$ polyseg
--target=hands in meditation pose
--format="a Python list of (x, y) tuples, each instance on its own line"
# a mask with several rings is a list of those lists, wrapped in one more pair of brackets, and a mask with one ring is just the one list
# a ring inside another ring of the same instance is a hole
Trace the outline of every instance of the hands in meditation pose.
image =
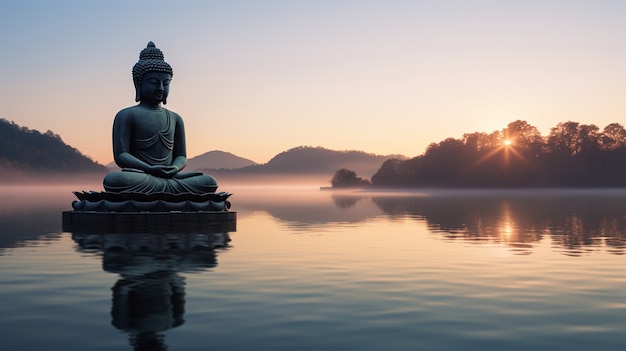
[(128, 192), (149, 194), (158, 193), (190, 193), (197, 194), (214, 193), (217, 188), (217, 183), (214, 177), (200, 173), (180, 173), (186, 163), (186, 149), (183, 119), (176, 113), (162, 107), (166, 102), (173, 73), (172, 67), (164, 61), (163, 53), (150, 41), (146, 48), (140, 54), (140, 58), (133, 68), (133, 77), (138, 105), (126, 108), (117, 113), (113, 127), (113, 150), (115, 162), (123, 170), (105, 175), (103, 183), (105, 190), (109, 192)]

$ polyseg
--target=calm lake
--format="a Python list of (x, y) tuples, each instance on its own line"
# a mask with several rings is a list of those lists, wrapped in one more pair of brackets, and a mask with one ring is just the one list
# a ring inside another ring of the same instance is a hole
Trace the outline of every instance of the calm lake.
[(60, 212), (71, 209), (72, 190), (101, 190), (97, 185), (91, 188), (62, 186), (38, 187), (0, 187), (0, 350), (46, 350), (625, 350), (626, 342), (626, 189), (594, 190), (472, 191), (343, 192), (321, 191), (316, 186), (288, 187), (221, 186), (220, 190), (231, 192), (232, 211), (237, 211), (236, 231), (208, 230), (204, 232), (134, 233), (63, 232)]

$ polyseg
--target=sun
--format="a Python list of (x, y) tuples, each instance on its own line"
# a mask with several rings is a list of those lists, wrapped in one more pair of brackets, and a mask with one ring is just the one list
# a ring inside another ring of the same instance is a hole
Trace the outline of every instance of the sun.
[(528, 162), (520, 151), (519, 152), (514, 144), (514, 140), (508, 139), (501, 140), (501, 144), (493, 148), (473, 163), (472, 168), (499, 154), (502, 154), (505, 165), (509, 165), (512, 156), (524, 162)]

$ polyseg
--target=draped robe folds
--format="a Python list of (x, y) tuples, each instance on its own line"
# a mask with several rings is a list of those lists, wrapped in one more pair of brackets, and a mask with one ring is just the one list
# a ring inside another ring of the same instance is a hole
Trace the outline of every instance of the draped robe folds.
[[(187, 173), (177, 173), (173, 177), (167, 178), (154, 176), (136, 168), (122, 168), (122, 171), (112, 172), (106, 175), (103, 182), (105, 190), (109, 192), (128, 192), (148, 194), (163, 193), (192, 193), (196, 194), (213, 193), (218, 188), (214, 177), (197, 172)], [(165, 127), (148, 138), (141, 139), (132, 134), (130, 154), (149, 165), (171, 166), (174, 158), (173, 151), (175, 142), (174, 138), (176, 125), (174, 118), (168, 110), (164, 108), (166, 115)]]

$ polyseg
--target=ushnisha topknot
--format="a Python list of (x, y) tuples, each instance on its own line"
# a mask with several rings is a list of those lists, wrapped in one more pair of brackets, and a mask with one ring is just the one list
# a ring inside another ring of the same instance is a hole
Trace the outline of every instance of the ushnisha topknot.
[(161, 50), (157, 48), (151, 40), (145, 49), (142, 50), (139, 56), (139, 61), (134, 66), (132, 71), (133, 79), (136, 80), (140, 80), (145, 73), (151, 71), (162, 72), (166, 72), (173, 75), (173, 71), (170, 65), (164, 61), (164, 56)]

